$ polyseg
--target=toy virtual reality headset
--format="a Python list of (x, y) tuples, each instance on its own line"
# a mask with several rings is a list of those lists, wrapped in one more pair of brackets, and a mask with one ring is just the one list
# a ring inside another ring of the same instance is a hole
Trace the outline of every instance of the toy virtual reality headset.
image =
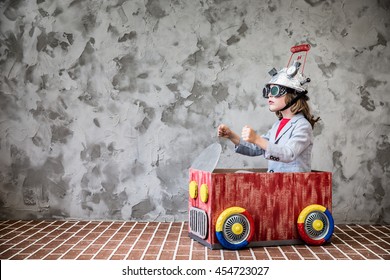
[[(272, 77), (270, 81), (266, 84), (263, 90), (263, 97), (268, 98), (269, 96), (278, 97), (285, 95), (287, 93), (306, 94), (307, 92), (306, 84), (311, 80), (303, 76), (303, 71), (306, 60), (307, 53), (311, 46), (306, 44), (297, 46), (291, 48), (292, 53), (289, 61), (286, 68), (284, 68), (279, 71), (277, 71), (274, 67), (269, 73)], [(290, 64), (292, 57), (297, 54), (296, 60), (295, 60)], [(302, 56), (301, 52), (305, 52), (304, 60), (302, 65)]]

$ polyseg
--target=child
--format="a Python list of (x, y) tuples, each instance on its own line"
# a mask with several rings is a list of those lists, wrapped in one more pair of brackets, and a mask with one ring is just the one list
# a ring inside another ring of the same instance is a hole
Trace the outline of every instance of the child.
[(313, 136), (312, 129), (319, 118), (314, 119), (307, 102), (310, 98), (306, 95), (308, 91), (302, 87), (304, 84), (310, 81), (310, 79), (304, 80), (299, 70), (300, 62), (295, 62), (292, 66), (287, 69), (285, 68), (278, 72), (274, 68), (270, 73), (274, 75), (271, 80), (265, 86), (263, 90), (263, 97), (268, 99), (269, 110), (276, 113), (278, 120), (266, 134), (261, 136), (257, 134), (251, 127), (246, 126), (242, 129), (241, 138), (226, 125), (222, 124), (218, 127), (218, 136), (226, 138), (232, 141), (235, 145), (235, 152), (249, 156), (258, 156), (262, 155), (269, 160), (268, 167), (268, 172), (307, 172), (311, 171), (311, 154), (313, 143)]

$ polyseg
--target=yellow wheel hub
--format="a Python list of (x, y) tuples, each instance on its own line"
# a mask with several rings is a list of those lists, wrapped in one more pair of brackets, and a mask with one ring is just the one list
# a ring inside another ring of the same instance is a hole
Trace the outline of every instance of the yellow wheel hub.
[(232, 225), (232, 232), (237, 235), (240, 235), (243, 231), (243, 227), (240, 223), (236, 223)]
[(316, 231), (319, 231), (323, 229), (324, 225), (322, 221), (318, 219), (317, 219), (313, 221), (312, 226)]

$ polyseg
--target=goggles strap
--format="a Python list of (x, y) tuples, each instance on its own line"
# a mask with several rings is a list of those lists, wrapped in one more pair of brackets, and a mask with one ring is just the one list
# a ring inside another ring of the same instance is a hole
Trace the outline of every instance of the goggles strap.
[(280, 110), (281, 111), (283, 111), (287, 109), (293, 105), (301, 98), (308, 93), (307, 92), (305, 89), (305, 91), (298, 93), (296, 97), (292, 99), (289, 103), (287, 103), (285, 107)]

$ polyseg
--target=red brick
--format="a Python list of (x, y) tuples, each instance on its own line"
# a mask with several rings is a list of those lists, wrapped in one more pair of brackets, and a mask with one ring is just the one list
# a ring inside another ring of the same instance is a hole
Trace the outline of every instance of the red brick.
[(143, 254), (144, 251), (142, 250), (132, 250), (126, 259), (129, 260), (141, 260), (141, 258)]

